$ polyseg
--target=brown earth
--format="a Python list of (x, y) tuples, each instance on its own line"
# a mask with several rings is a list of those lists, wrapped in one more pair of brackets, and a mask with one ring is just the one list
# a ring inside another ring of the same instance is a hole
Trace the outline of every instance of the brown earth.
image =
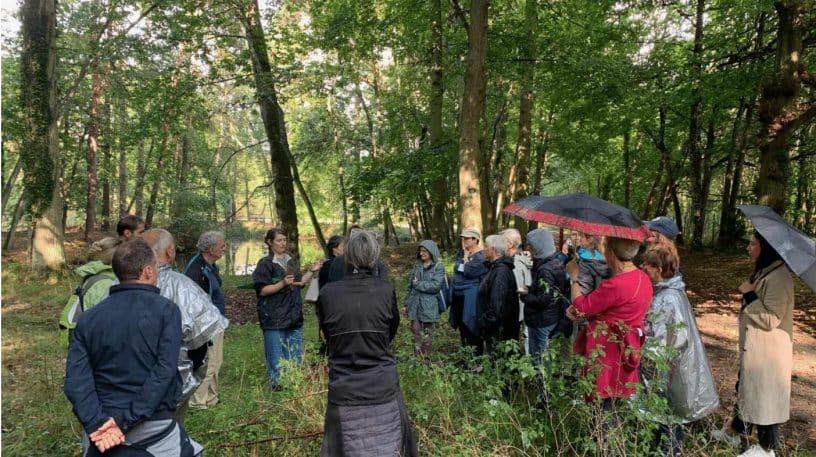
[[(690, 252), (681, 249), (682, 271), (686, 279), (688, 295), (694, 307), (698, 325), (704, 341), (721, 400), (718, 424), (728, 423), (735, 402), (734, 387), (738, 370), (737, 346), (738, 333), (737, 320), (741, 296), (735, 289), (750, 273), (752, 268), (747, 255), (724, 254), (717, 251)], [(790, 421), (782, 426), (782, 436), (788, 449), (816, 449), (816, 294), (797, 278), (795, 282), (796, 290), (794, 320), (794, 356)], [(228, 317), (235, 323), (253, 322), (257, 319), (255, 294), (251, 289), (227, 289)], [(404, 245), (386, 250), (386, 260), (395, 275), (400, 276), (413, 261), (416, 245)], [(81, 232), (69, 232), (66, 237), (65, 249), (68, 262), (76, 265), (84, 260), (87, 243), (81, 240)], [(3, 253), (3, 261), (25, 262), (25, 234), (19, 233), (11, 249)], [(91, 238), (96, 241), (106, 235), (95, 232)]]

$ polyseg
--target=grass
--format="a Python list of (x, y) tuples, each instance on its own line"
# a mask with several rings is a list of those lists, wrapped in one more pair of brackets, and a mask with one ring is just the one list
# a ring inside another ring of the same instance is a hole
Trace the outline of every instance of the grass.
[[(434, 362), (428, 366), (413, 358), (408, 328), (404, 321), (395, 344), (403, 390), (423, 455), (446, 456), (507, 456), (592, 455), (599, 417), (593, 406), (571, 400), (581, 397), (578, 383), (555, 375), (549, 382), (551, 394), (549, 408), (536, 409), (535, 371), (521, 359), (494, 366), (485, 362), (483, 372), (476, 372), (455, 362), (462, 360), (457, 336), (446, 324), (436, 328), (434, 339), (435, 349)], [(232, 325), (226, 332), (224, 361), (219, 380), (219, 404), (207, 410), (189, 412), (186, 423), (189, 435), (203, 444), (210, 456), (250, 456), (261, 455), (294, 456), (318, 455), (322, 437), (327, 385), (326, 363), (317, 353), (317, 332), (313, 309), (305, 309), (305, 358), (303, 366), (284, 371), (285, 392), (271, 392), (267, 389), (261, 332), (257, 324)], [(2, 337), (3, 350), (2, 387), (2, 453), (8, 456), (49, 455), (79, 455), (81, 430), (62, 391), (65, 352), (57, 342), (57, 318), (76, 280), (68, 274), (54, 284), (45, 284), (34, 278), (23, 265), (5, 264), (3, 270)], [(686, 441), (687, 456), (734, 456), (734, 452), (707, 442), (713, 420), (691, 428)], [(633, 448), (648, 433), (649, 421), (628, 413), (626, 430), (611, 435), (622, 446), (627, 446), (627, 455), (644, 455)], [(511, 379), (518, 385), (510, 402), (502, 401), (502, 387)], [(404, 279), (397, 277), (397, 293), (404, 293)], [(787, 452), (791, 456), (811, 455), (804, 450)], [(241, 282), (237, 279), (229, 279), (227, 288)]]

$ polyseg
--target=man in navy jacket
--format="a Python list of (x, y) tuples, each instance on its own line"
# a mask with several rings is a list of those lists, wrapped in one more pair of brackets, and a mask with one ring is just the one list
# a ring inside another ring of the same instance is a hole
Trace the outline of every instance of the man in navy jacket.
[(67, 359), (64, 391), (73, 406), (73, 410), (96, 449), (90, 448), (85, 455), (92, 455), (112, 449), (111, 456), (136, 448), (147, 451), (156, 446), (171, 452), (163, 455), (193, 456), (193, 445), (174, 419), (176, 405), (181, 395), (181, 382), (177, 365), (181, 341), (181, 316), (177, 305), (160, 295), (156, 284), (158, 271), (154, 253), (143, 240), (134, 240), (122, 244), (114, 254), (111, 266), (122, 284), (111, 287), (109, 297), (81, 315), (73, 335)]

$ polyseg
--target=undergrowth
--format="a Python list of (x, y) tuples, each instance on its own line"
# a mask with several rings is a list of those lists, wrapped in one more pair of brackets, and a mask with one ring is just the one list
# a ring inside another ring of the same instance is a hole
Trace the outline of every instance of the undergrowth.
[[(656, 416), (666, 412), (666, 402), (656, 394), (640, 391), (637, 401), (619, 403), (615, 409), (619, 420), (608, 432), (601, 432), (610, 421), (598, 402), (585, 402), (593, 383), (581, 375), (582, 360), (571, 356), (565, 341), (555, 340), (542, 364), (536, 366), (510, 346), (504, 345), (495, 359), (479, 358), (459, 349), (458, 335), (444, 323), (434, 328), (434, 352), (429, 365), (413, 356), (410, 330), (404, 320), (394, 345), (402, 388), (423, 456), (594, 456), (602, 449), (611, 449), (624, 456), (650, 456)], [(190, 410), (185, 424), (191, 437), (204, 444), (208, 456), (296, 456), (319, 455), (326, 403), (327, 363), (317, 352), (317, 328), (312, 306), (305, 307), (305, 357), (302, 367), (289, 366), (283, 373), (284, 392), (271, 392), (267, 387), (261, 331), (256, 324), (233, 325), (226, 331), (223, 364), (219, 380), (219, 404), (207, 410)], [(39, 282), (23, 266), (6, 264), (3, 270), (2, 453), (9, 456), (50, 455), (79, 455), (81, 430), (62, 391), (65, 353), (57, 343), (57, 319), (76, 279), (68, 275), (53, 286)], [(708, 437), (717, 425), (712, 417), (686, 429), (685, 456), (733, 456), (736, 452), (712, 443)], [(801, 456), (810, 455), (807, 450), (786, 450), (780, 455)], [(397, 278), (399, 294), (404, 290), (404, 280)]]

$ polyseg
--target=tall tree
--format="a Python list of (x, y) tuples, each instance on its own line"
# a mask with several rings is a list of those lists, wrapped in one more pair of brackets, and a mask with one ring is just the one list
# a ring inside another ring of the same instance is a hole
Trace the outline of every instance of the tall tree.
[[(516, 147), (516, 161), (511, 168), (508, 188), (513, 189), (512, 198), (516, 200), (529, 194), (530, 184), (529, 168), (531, 153), (532, 117), (534, 98), (534, 56), (536, 31), (538, 30), (538, 7), (537, 0), (525, 0), (525, 37), (522, 41), (521, 48), (521, 57), (523, 61), (521, 65), (521, 78), (519, 113), (518, 136)], [(526, 233), (527, 222), (520, 218), (516, 218), (515, 225), (522, 233)]]
[(774, 73), (770, 81), (764, 85), (758, 111), (760, 126), (758, 138), (758, 146), (760, 157), (760, 167), (757, 185), (757, 195), (759, 203), (771, 207), (780, 214), (784, 214), (786, 207), (786, 190), (789, 178), (789, 156), (787, 147), (792, 136), (801, 125), (816, 117), (816, 104), (800, 103), (799, 99), (803, 75), (805, 68), (802, 62), (802, 33), (805, 9), (803, 0), (779, 0), (774, 3), (778, 18), (776, 41), (777, 46)]
[(459, 196), (462, 227), (473, 227), (481, 229), (483, 225), (480, 184), (479, 183), (482, 151), (482, 123), (484, 119), (485, 93), (486, 80), (484, 68), (487, 48), (488, 0), (473, 0), (471, 7), (471, 19), (468, 31), (468, 51), (462, 99), (461, 105), (459, 145)]
[[(443, 127), (444, 80), (443, 69), (443, 32), (441, 0), (432, 0), (430, 20), (431, 26), (431, 63), (430, 67), (431, 95), (429, 102), (429, 148), (437, 156), (442, 155)], [(444, 247), (448, 247), (452, 244), (447, 235), (445, 215), (448, 198), (445, 172), (437, 168), (436, 174), (431, 184), (432, 195), (431, 202), (432, 206), (431, 229), (434, 238)]]
[(703, 73), (703, 47), (705, 0), (697, 0), (694, 28), (694, 42), (691, 63), (691, 70), (693, 82), (691, 111), (689, 121), (689, 133), (687, 141), (687, 150), (690, 163), (691, 185), (691, 196), (693, 217), (691, 245), (697, 247), (702, 246), (707, 196), (705, 190), (702, 176), (704, 172), (703, 148), (701, 139), (702, 123), (702, 100), (701, 89)]
[(291, 158), (283, 111), (278, 102), (266, 44), (266, 39), (262, 24), (257, 0), (247, 0), (243, 8), (242, 22), (251, 59), (255, 85), (256, 95), (270, 148), (273, 187), (275, 192), (275, 208), (283, 230), (287, 235), (294, 252), (298, 253), (298, 225), (294, 195)]
[(21, 73), (22, 77), (21, 104), (25, 126), (21, 152), (25, 174), (24, 182), (34, 222), (30, 244), (31, 264), (35, 269), (56, 271), (64, 265), (65, 259), (63, 243), (64, 229), (62, 222), (62, 196), (60, 190), (60, 168), (57, 131), (56, 94), (56, 5), (54, 0), (27, 0), (21, 5), (22, 33)]

